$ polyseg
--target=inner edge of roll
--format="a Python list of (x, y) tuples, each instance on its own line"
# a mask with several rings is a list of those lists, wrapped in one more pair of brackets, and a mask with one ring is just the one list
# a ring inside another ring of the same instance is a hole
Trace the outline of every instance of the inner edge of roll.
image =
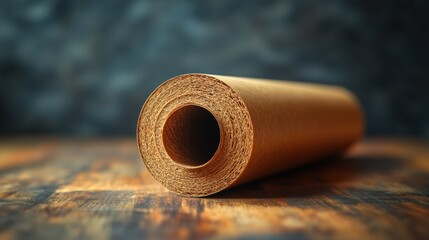
[[(216, 158), (222, 148), (223, 138), (223, 131), (219, 119), (209, 109), (197, 104), (191, 104), (189, 103), (178, 106), (170, 113), (165, 122), (162, 129), (163, 133), (162, 135), (164, 146), (173, 163), (185, 168), (192, 169), (202, 168)], [(200, 141), (202, 137), (209, 137), (204, 143), (194, 141)], [(213, 125), (214, 122), (216, 126), (210, 126), (206, 124)], [(199, 112), (199, 114), (195, 114), (195, 112)], [(207, 141), (210, 143), (207, 145)], [(212, 129), (214, 127), (217, 129)]]

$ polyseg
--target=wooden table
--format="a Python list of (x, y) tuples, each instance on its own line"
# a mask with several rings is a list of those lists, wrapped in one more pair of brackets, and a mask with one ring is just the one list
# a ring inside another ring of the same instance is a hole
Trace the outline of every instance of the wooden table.
[(379, 139), (366, 140), (353, 148), (345, 157), (327, 160), (289, 171), (279, 175), (224, 192), (208, 198), (184, 198), (171, 193), (161, 186), (149, 175), (140, 158), (134, 139), (85, 140), (75, 139), (0, 139), (0, 239), (141, 239), (145, 237), (162, 238), (242, 238), (255, 237), (274, 239), (288, 237), (295, 239), (319, 238), (360, 239), (429, 239), (429, 143), (422, 141)]

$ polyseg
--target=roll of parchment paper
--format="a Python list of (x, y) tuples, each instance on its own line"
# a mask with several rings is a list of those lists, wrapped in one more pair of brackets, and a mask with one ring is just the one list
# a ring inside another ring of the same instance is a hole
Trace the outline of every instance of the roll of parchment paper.
[(344, 88), (314, 84), (200, 74), (187, 74), (172, 78), (161, 85), (150, 95), (143, 107), (139, 117), (137, 129), (137, 140), (142, 159), (152, 176), (171, 191), (187, 196), (205, 196), (315, 160), (340, 153), (361, 137), (363, 130), (363, 117), (359, 104), (354, 96)]

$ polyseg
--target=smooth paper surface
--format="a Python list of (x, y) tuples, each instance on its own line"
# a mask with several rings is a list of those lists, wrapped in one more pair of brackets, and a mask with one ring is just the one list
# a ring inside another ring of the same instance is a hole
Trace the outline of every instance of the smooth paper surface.
[(170, 79), (155, 90), (145, 103), (139, 117), (137, 129), (138, 146), (143, 160), (151, 174), (167, 188), (181, 195), (190, 196), (205, 196), (315, 160), (340, 153), (360, 138), (363, 131), (363, 114), (355, 97), (345, 88), (315, 84), (199, 74), (187, 74)]

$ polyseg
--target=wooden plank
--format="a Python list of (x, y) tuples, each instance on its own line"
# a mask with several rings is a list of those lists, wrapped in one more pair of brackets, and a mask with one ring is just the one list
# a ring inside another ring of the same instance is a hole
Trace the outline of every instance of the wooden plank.
[(429, 235), (429, 143), (422, 141), (383, 139), (367, 140), (353, 148), (345, 157), (329, 159), (240, 187), (206, 198), (185, 198), (172, 194), (154, 180), (143, 166), (133, 139), (86, 140), (37, 139), (2, 139), (0, 143), (0, 239), (140, 239), (145, 237), (162, 238), (245, 238), (249, 237), (272, 238), (289, 238), (412, 239), (423, 239)]

